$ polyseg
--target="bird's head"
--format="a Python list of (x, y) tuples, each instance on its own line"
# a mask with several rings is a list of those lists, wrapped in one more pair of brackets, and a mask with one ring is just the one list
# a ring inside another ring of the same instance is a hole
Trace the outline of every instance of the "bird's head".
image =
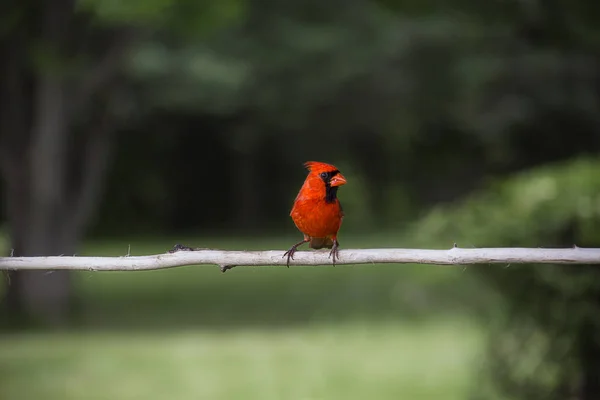
[(338, 187), (343, 185), (347, 182), (345, 178), (335, 166), (328, 164), (320, 162), (313, 161), (309, 161), (303, 164), (309, 172), (310, 177), (311, 176), (320, 178), (326, 185), (333, 187)]
[(309, 174), (306, 180), (309, 185), (313, 187), (317, 186), (323, 188), (319, 190), (324, 190), (326, 202), (331, 202), (335, 201), (338, 188), (347, 182), (345, 178), (335, 166), (320, 162), (310, 161), (303, 164), (308, 169)]

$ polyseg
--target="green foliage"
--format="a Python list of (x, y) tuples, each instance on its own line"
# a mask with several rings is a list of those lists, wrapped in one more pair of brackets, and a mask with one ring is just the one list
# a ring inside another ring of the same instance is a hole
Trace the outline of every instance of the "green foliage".
[(197, 1), (189, 0), (135, 0), (124, 2), (113, 0), (79, 0), (77, 4), (80, 10), (91, 11), (96, 17), (97, 22), (101, 24), (112, 24), (134, 26), (148, 30), (161, 30), (189, 37), (199, 37), (205, 35), (222, 26), (236, 20), (243, 12), (245, 2), (237, 0), (210, 1), (206, 0)]
[(198, 45), (177, 50), (168, 49), (165, 45), (156, 42), (143, 44), (133, 53), (130, 62), (130, 67), (138, 81), (153, 83), (146, 90), (150, 94), (148, 106), (166, 109), (173, 109), (196, 112), (200, 109), (205, 112), (217, 114), (227, 114), (240, 109), (244, 106), (244, 97), (243, 86), (249, 78), (249, 67), (235, 58), (217, 54), (207, 46)]
[(572, 238), (591, 243), (600, 241), (600, 232), (593, 228), (600, 218), (600, 161), (588, 158), (533, 169), (503, 180), (497, 180), (486, 188), (471, 195), (453, 206), (443, 205), (432, 210), (427, 217), (419, 221), (415, 241), (425, 243), (431, 240), (455, 241), (464, 247), (505, 246), (540, 247), (549, 247), (555, 245), (571, 245), (576, 243), (564, 243), (572, 237), (564, 237), (566, 229), (574, 229)]
[[(497, 330), (491, 337), (489, 350), (491, 373), (494, 377), (494, 383), (513, 398), (528, 398), (561, 399), (579, 390), (583, 382), (587, 382), (589, 370), (597, 368), (598, 345), (595, 339), (598, 328), (597, 317), (600, 312), (600, 303), (597, 295), (600, 291), (600, 271), (597, 266), (534, 265), (509, 265), (504, 267), (488, 266), (473, 268), (488, 285), (500, 291), (506, 299), (506, 307), (486, 315), (486, 320), (492, 320)], [(600, 159), (588, 158), (537, 168), (491, 185), (458, 204), (438, 207), (414, 228), (414, 243), (424, 244), (457, 242), (460, 247), (495, 247), (502, 246), (525, 247), (570, 247), (574, 244), (584, 247), (596, 247), (600, 241), (600, 232), (597, 228), (600, 221)]]
[[(345, 160), (356, 168), (368, 199), (360, 202), (361, 221), (385, 225), (386, 221), (406, 222), (436, 202), (456, 199), (490, 177), (600, 148), (595, 132), (600, 129), (597, 56), (587, 43), (588, 37), (577, 36), (567, 51), (547, 18), (554, 15), (553, 5), (540, 4), (533, 14), (540, 17), (540, 27), (530, 20), (518, 3), (480, 3), (464, 0), (448, 3), (438, 1), (318, 2), (314, 0), (248, 2), (239, 1), (203, 2), (158, 0), (123, 4), (112, 1), (83, 0), (82, 6), (94, 9), (100, 21), (132, 24), (151, 34), (142, 36), (130, 56), (126, 76), (129, 107), (123, 119), (128, 126), (137, 118), (167, 114), (168, 135), (176, 143), (192, 143), (194, 135), (225, 145), (220, 157), (238, 160), (241, 147), (253, 160), (271, 158), (284, 175), (292, 176), (297, 165), (310, 158)], [(596, 6), (578, 0), (564, 12), (572, 22), (555, 15), (558, 27), (566, 25), (576, 29), (594, 30), (582, 11)], [(131, 128), (139, 133), (138, 145), (148, 154), (164, 150), (146, 143), (146, 136), (163, 134), (164, 128), (150, 132), (146, 123)], [(290, 202), (262, 185), (264, 173), (248, 172), (260, 197), (274, 197), (274, 203)], [(197, 178), (193, 169), (177, 172), (190, 181)], [(272, 207), (265, 218), (287, 217)], [(577, 141), (564, 140), (566, 131), (580, 135)], [(134, 163), (122, 162), (122, 169), (133, 169)], [(385, 198), (400, 198), (401, 207)], [(220, 186), (214, 190), (223, 193), (229, 188)]]

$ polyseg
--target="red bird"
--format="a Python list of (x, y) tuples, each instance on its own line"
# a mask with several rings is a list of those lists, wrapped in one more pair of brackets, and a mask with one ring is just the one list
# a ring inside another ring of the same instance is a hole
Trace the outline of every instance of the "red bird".
[(290, 215), (296, 226), (304, 235), (304, 239), (291, 247), (283, 256), (287, 256), (287, 266), (300, 245), (309, 242), (309, 247), (315, 249), (327, 248), (331, 250), (330, 255), (335, 266), (336, 257), (339, 259), (338, 250), (339, 244), (337, 237), (344, 215), (343, 209), (337, 196), (338, 188), (346, 183), (346, 179), (335, 166), (320, 162), (310, 161), (303, 164), (310, 171), (294, 202)]

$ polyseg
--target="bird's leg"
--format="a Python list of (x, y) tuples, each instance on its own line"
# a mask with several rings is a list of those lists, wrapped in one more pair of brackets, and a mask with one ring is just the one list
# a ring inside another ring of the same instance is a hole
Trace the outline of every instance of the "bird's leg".
[(289, 250), (285, 252), (282, 258), (286, 256), (287, 254), (287, 266), (289, 269), (289, 265), (290, 259), (293, 259), (293, 256), (299, 246), (309, 241), (310, 239), (306, 237), (301, 241), (292, 246)]
[(339, 261), (339, 253), (338, 251), (339, 243), (337, 239), (333, 239), (333, 245), (329, 256), (332, 257), (333, 265), (334, 267), (336, 263), (336, 257)]

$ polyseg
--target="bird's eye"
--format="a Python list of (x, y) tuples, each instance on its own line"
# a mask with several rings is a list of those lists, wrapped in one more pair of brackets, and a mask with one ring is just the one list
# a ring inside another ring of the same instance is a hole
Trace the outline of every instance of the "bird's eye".
[(328, 175), (326, 172), (322, 172), (320, 175), (320, 176), (322, 179), (326, 179)]

